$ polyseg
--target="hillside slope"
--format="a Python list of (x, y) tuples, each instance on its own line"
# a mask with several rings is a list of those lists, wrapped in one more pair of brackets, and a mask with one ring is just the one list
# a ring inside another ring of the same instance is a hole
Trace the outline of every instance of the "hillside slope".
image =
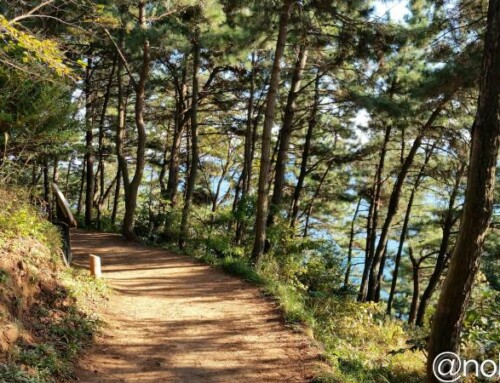
[(90, 342), (99, 324), (98, 318), (88, 314), (92, 310), (93, 302), (101, 298), (104, 291), (102, 283), (95, 284), (84, 272), (65, 268), (61, 254), (61, 243), (57, 228), (48, 222), (29, 202), (27, 195), (20, 190), (13, 191), (0, 190), (0, 382), (53, 382), (72, 377), (73, 363), (75, 356)]

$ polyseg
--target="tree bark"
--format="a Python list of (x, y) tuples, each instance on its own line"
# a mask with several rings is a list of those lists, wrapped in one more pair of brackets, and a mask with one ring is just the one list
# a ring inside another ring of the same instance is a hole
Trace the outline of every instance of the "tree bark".
[(327, 166), (327, 167), (322, 176), (313, 196), (309, 205), (306, 211), (306, 218), (303, 233), (303, 238), (306, 238), (308, 236), (308, 232), (309, 228), (310, 218), (312, 214), (314, 205), (316, 201), (320, 194), (321, 188), (322, 188), (327, 176), (329, 173), (332, 167), (334, 162), (330, 161)]
[(201, 49), (199, 40), (200, 34), (199, 30), (196, 29), (193, 45), (193, 70), (192, 91), (191, 114), (191, 163), (186, 188), (186, 195), (182, 214), (181, 227), (181, 231), (179, 241), (179, 247), (183, 249), (189, 236), (189, 218), (191, 211), (192, 200), (196, 184), (196, 180), (198, 169), (199, 156), (198, 139), (198, 109), (199, 87), (199, 78), (200, 56)]
[(398, 276), (401, 258), (404, 245), (406, 239), (410, 216), (413, 205), (414, 199), (417, 191), (423, 178), (425, 169), (427, 166), (435, 147), (435, 143), (426, 155), (424, 163), (421, 167), (419, 172), (416, 178), (409, 198), (401, 231), (399, 244), (397, 252), (395, 259), (394, 271), (392, 276), (391, 287), (388, 299), (387, 308), (387, 312), (390, 316), (392, 310), (392, 306), (396, 290)]
[(245, 135), (244, 160), (242, 174), (242, 185), (241, 198), (245, 198), (250, 191), (252, 172), (252, 164), (253, 160), (252, 155), (253, 122), (254, 104), (255, 83), (256, 69), (256, 53), (252, 51), (252, 56), (251, 61), (252, 67), (250, 75), (250, 93), (248, 103)]
[(362, 301), (366, 300), (368, 289), (368, 280), (374, 257), (374, 252), (378, 222), (378, 213), (380, 205), (380, 199), (382, 187), (382, 176), (384, 171), (387, 148), (389, 142), (392, 129), (392, 125), (388, 124), (386, 127), (385, 133), (380, 155), (375, 174), (372, 194), (370, 200), (369, 212), (367, 222), (367, 231), (365, 251), (365, 263), (359, 291), (358, 300)]
[(114, 74), (116, 66), (117, 58), (117, 54), (115, 54), (106, 89), (104, 96), (102, 109), (99, 122), (98, 151), (98, 167), (97, 172), (99, 175), (99, 194), (97, 208), (97, 229), (100, 230), (101, 228), (102, 204), (103, 196), (105, 192), (105, 176), (104, 153), (104, 126), (111, 90), (113, 84)]
[(409, 249), (409, 256), (411, 261), (412, 267), (412, 276), (413, 286), (412, 299), (408, 319), (408, 324), (414, 324), (416, 315), (417, 308), (420, 292), (420, 264), (418, 260), (414, 256), (412, 246)]
[(167, 186), (165, 194), (166, 199), (170, 202), (171, 206), (175, 206), (177, 202), (177, 196), (179, 177), (179, 153), (181, 145), (182, 134), (187, 120), (184, 118), (186, 107), (186, 103), (185, 101), (187, 89), (186, 82), (186, 70), (183, 68), (181, 83), (176, 87), (177, 99), (174, 126), (174, 130), (171, 149), (170, 151), (169, 168)]
[(422, 295), (417, 313), (416, 324), (418, 326), (423, 326), (426, 310), (429, 302), (437, 286), (446, 266), (448, 258), (448, 251), (451, 234), (455, 221), (455, 202), (459, 191), (461, 180), (465, 172), (466, 164), (462, 163), (457, 173), (454, 186), (450, 196), (448, 207), (443, 225), (443, 234), (435, 266), (427, 285)]
[(116, 186), (114, 195), (112, 213), (111, 218), (111, 222), (114, 227), (116, 223), (117, 212), (118, 208), (120, 191), (121, 187), (121, 178), (122, 180), (121, 167), (119, 162), (118, 166), (116, 178)]
[[(124, 178), (125, 204), (125, 211), (122, 232), (125, 238), (129, 240), (136, 241), (137, 237), (134, 231), (134, 222), (137, 203), (138, 190), (143, 176), (145, 163), (145, 156), (146, 134), (144, 118), (145, 88), (149, 77), (150, 55), (150, 50), (149, 41), (146, 37), (143, 44), (142, 62), (139, 75), (139, 79), (135, 87), (136, 98), (135, 103), (135, 122), (137, 130), (137, 136), (136, 165), (133, 178), (128, 182), (128, 176)], [(140, 1), (138, 5), (139, 11), (139, 16), (138, 21), (141, 28), (146, 29), (145, 8), (145, 1)], [(122, 174), (128, 174), (126, 161), (122, 161)]]
[(362, 200), (362, 197), (359, 197), (351, 223), (350, 236), (348, 248), (347, 262), (345, 274), (344, 279), (344, 287), (349, 287), (349, 282), (352, 264), (352, 253), (354, 240), (355, 230), (355, 222), (357, 218)]
[(94, 161), (93, 138), (93, 92), (91, 87), (92, 67), (92, 60), (89, 56), (87, 64), (85, 82), (85, 98), (86, 102), (85, 107), (86, 115), (85, 113), (86, 133), (86, 183), (85, 206), (85, 226), (89, 227), (92, 223), (93, 215), (94, 180)]
[(262, 137), (262, 141), (258, 189), (257, 210), (255, 224), (255, 238), (251, 256), (253, 264), (259, 264), (264, 251), (266, 239), (266, 222), (268, 210), (269, 173), (270, 167), (270, 154), (272, 128), (274, 124), (275, 112), (278, 89), (280, 81), (280, 64), (284, 53), (288, 29), (288, 24), (291, 16), (294, 0), (284, 0), (281, 10), (278, 35), (268, 95)]
[(387, 243), (394, 218), (397, 213), (402, 192), (406, 177), (414, 161), (415, 156), (422, 143), (423, 138), (439, 115), (448, 98), (444, 98), (435, 109), (424, 126), (419, 132), (411, 147), (398, 175), (390, 197), (386, 218), (383, 225), (370, 270), (370, 277), (368, 285), (368, 289), (367, 300), (372, 301), (378, 301), (378, 297), (376, 292), (378, 288), (378, 274), (383, 251)]
[(459, 339), (466, 307), (478, 269), (485, 237), (489, 227), (493, 206), (495, 178), (500, 132), (499, 126), (500, 62), (500, 0), (489, 0), (487, 27), (484, 49), (483, 69), (476, 115), (472, 130), (472, 143), (465, 202), (457, 240), (453, 252), (448, 272), (444, 282), (432, 324), (428, 353), (427, 371), (429, 381), (434, 383), (440, 381), (433, 373), (433, 361), (441, 352), (457, 352), (459, 348)]
[(379, 300), (382, 282), (387, 256), (388, 248), (387, 250), (388, 245), (386, 243), (382, 256), (379, 271), (377, 276), (378, 284), (376, 294), (377, 298), (376, 302), (379, 302)]
[(83, 159), (80, 183), (80, 184), (77, 207), (77, 215), (80, 216), (82, 211), (83, 201), (83, 192), (85, 187), (86, 171), (86, 154)]
[(296, 108), (296, 101), (298, 97), (301, 85), (302, 76), (306, 65), (308, 54), (306, 45), (302, 44), (299, 48), (299, 52), (292, 75), (291, 84), (284, 113), (283, 126), (280, 132), (279, 148), (275, 166), (274, 184), (273, 189), (267, 222), (268, 227), (272, 226), (275, 222), (275, 218), (279, 211), (282, 201), (288, 155), (288, 151), (290, 143)]
[(290, 220), (290, 227), (293, 228), (296, 226), (300, 205), (300, 200), (307, 172), (307, 165), (310, 153), (313, 133), (317, 125), (317, 117), (319, 106), (319, 89), (320, 79), (319, 70), (318, 70), (315, 81), (314, 100), (311, 111), (311, 114), (309, 118), (307, 131), (306, 133), (299, 174), (292, 199), (291, 212), (289, 220)]
[[(220, 194), (222, 186), (223, 183), (229, 170), (231, 163), (231, 158), (232, 154), (231, 147), (231, 142), (230, 140), (228, 147), (226, 158), (226, 160), (224, 164), (221, 168), (221, 173), (218, 180), (215, 193), (213, 196), (212, 201), (212, 210), (211, 208), (212, 213), (216, 212), (219, 202)], [(212, 214), (212, 220), (215, 216)]]
[[(250, 120), (250, 126), (251, 132), (249, 132), (250, 139), (249, 144), (249, 156), (246, 160), (249, 167), (246, 176), (247, 179), (246, 192), (245, 196), (249, 196), (252, 192), (252, 177), (253, 173), (252, 168), (253, 160), (255, 156), (256, 145), (257, 141), (257, 130), (263, 111), (265, 103), (263, 101), (257, 108), (257, 115)], [(235, 243), (240, 244), (245, 230), (245, 222), (241, 220), (237, 222), (236, 228), (235, 239)], [(257, 102), (257, 106), (259, 101), (263, 96), (263, 91), (258, 98)], [(257, 68), (253, 68), (256, 74), (257, 72)], [(242, 196), (239, 201), (243, 200), (244, 197)], [(255, 74), (254, 75), (254, 82), (255, 80)], [(255, 110), (255, 107), (251, 108)]]

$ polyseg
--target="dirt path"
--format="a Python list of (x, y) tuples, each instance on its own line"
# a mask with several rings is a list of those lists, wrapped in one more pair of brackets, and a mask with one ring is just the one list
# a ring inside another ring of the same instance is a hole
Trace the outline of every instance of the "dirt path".
[(89, 233), (77, 230), (72, 235), (75, 263), (87, 265), (87, 254), (92, 253), (102, 257), (104, 276), (114, 290), (101, 315), (108, 324), (96, 345), (80, 363), (77, 373), (79, 382), (135, 382), (139, 383), (166, 382), (186, 383), (237, 382), (307, 382), (314, 374), (318, 354), (306, 337), (285, 327), (275, 304), (261, 297), (258, 289), (210, 267), (193, 262), (190, 258), (160, 250), (126, 242), (115, 234)]

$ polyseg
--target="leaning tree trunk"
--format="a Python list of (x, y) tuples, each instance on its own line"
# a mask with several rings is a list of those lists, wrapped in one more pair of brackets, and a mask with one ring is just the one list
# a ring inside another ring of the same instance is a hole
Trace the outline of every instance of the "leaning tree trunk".
[(251, 256), (253, 264), (258, 264), (263, 254), (266, 240), (266, 222), (268, 210), (268, 202), (269, 180), (271, 139), (272, 129), (274, 122), (277, 94), (280, 81), (280, 64), (284, 53), (287, 36), (289, 20), (290, 21), (294, 0), (284, 0), (280, 16), (279, 29), (270, 83), (267, 98), (267, 102), (262, 137), (261, 155), (258, 188), (257, 210), (255, 224), (255, 238)]
[(380, 206), (380, 200), (382, 189), (383, 180), (382, 177), (384, 170), (387, 151), (392, 129), (392, 125), (388, 124), (385, 130), (384, 139), (381, 150), (379, 161), (377, 165), (370, 202), (369, 212), (367, 220), (367, 228), (365, 252), (365, 263), (362, 275), (358, 299), (360, 301), (365, 301), (368, 291), (368, 280), (374, 257), (374, 252), (378, 222), (378, 213)]
[(405, 181), (408, 173), (414, 161), (415, 156), (422, 143), (423, 138), (439, 115), (448, 98), (445, 97), (433, 112), (424, 126), (419, 132), (412, 145), (398, 175), (390, 197), (387, 213), (380, 235), (379, 239), (370, 269), (370, 275), (368, 287), (367, 301), (378, 301), (379, 297), (377, 293), (379, 289), (378, 277), (381, 259), (385, 247), (388, 241), (390, 231), (395, 217), (399, 208), (399, 204)]
[(296, 185), (294, 189), (292, 200), (291, 212), (289, 220), (290, 220), (290, 227), (293, 228), (296, 226), (298, 214), (299, 213), (301, 196), (307, 172), (307, 165), (311, 149), (313, 131), (315, 130), (317, 123), (317, 117), (319, 106), (319, 89), (320, 79), (319, 70), (317, 71), (315, 82), (314, 100), (309, 119), (302, 156), (300, 170)]
[(327, 166), (326, 170), (323, 173), (313, 196), (305, 213), (306, 217), (302, 237), (307, 239), (308, 233), (310, 220), (316, 200), (318, 199), (322, 188), (327, 177), (332, 167), (334, 162), (330, 161)]
[(466, 308), (478, 270), (484, 242), (490, 222), (493, 207), (495, 179), (500, 133), (499, 119), (500, 107), (499, 103), (500, 85), (500, 0), (490, 0), (487, 21), (487, 29), (484, 50), (483, 71), (476, 116), (472, 129), (472, 141), (468, 179), (463, 212), (458, 235), (447, 275), (444, 282), (432, 324), (428, 353), (427, 371), (429, 381), (433, 383), (441, 381), (433, 373), (433, 361), (441, 352), (457, 352), (459, 348), (459, 339)]
[(187, 121), (185, 117), (186, 103), (185, 101), (187, 89), (186, 82), (186, 71), (184, 68), (182, 75), (182, 80), (176, 90), (177, 96), (176, 108), (174, 124), (174, 129), (169, 161), (169, 168), (167, 186), (165, 193), (166, 199), (170, 201), (171, 206), (175, 206), (177, 199), (177, 194), (179, 178), (179, 165), (180, 167), (179, 154), (183, 131)]
[(182, 213), (181, 226), (181, 231), (179, 241), (179, 247), (183, 249), (189, 236), (189, 218), (191, 211), (191, 206), (196, 183), (196, 179), (197, 175), (199, 158), (198, 137), (198, 109), (199, 87), (199, 78), (200, 56), (201, 49), (199, 41), (199, 30), (197, 29), (195, 33), (195, 38), (193, 46), (193, 70), (192, 91), (191, 114), (191, 161), (188, 180), (187, 180), (185, 200)]
[(424, 171), (430, 159), (435, 147), (435, 143), (426, 155), (424, 163), (421, 167), (419, 172), (416, 178), (409, 198), (401, 231), (399, 244), (397, 252), (395, 259), (394, 271), (393, 272), (390, 291), (387, 304), (387, 312), (390, 316), (392, 310), (392, 306), (396, 290), (398, 276), (401, 258), (404, 245), (406, 239), (410, 216), (413, 205), (414, 200), (417, 190), (419, 187), (424, 175)]
[(280, 208), (283, 197), (283, 192), (288, 154), (292, 132), (296, 108), (296, 101), (300, 90), (303, 73), (306, 65), (308, 53), (306, 45), (302, 44), (300, 47), (297, 59), (292, 76), (291, 83), (291, 87), (289, 91), (284, 114), (283, 125), (280, 134), (278, 153), (275, 166), (274, 184), (273, 189), (267, 222), (268, 227), (272, 226), (275, 222), (275, 218)]
[(465, 172), (466, 163), (462, 163), (460, 168), (456, 176), (454, 187), (451, 193), (447, 211), (443, 226), (443, 234), (435, 266), (427, 285), (423, 293), (420, 301), (416, 319), (416, 326), (423, 326), (426, 310), (429, 302), (437, 286), (444, 271), (448, 258), (448, 249), (453, 227), (455, 222), (455, 202), (459, 191), (461, 180)]

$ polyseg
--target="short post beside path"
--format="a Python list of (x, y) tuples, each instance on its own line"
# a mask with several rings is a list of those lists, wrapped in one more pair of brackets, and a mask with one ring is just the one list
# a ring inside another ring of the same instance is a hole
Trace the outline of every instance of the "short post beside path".
[(101, 264), (101, 258), (98, 256), (91, 254), (89, 254), (89, 263), (90, 271), (91, 275), (95, 277), (96, 278), (100, 278), (102, 277)]

